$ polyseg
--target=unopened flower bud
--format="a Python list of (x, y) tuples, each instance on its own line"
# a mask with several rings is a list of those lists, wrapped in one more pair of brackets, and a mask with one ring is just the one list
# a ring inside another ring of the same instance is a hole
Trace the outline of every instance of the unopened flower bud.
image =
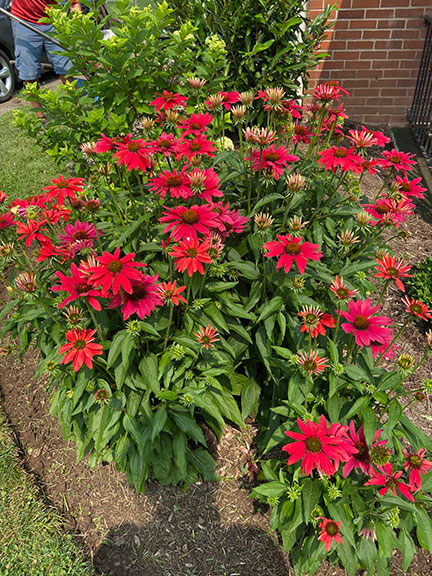
[(299, 191), (303, 189), (305, 185), (305, 178), (301, 175), (297, 173), (293, 173), (289, 175), (288, 175), (286, 179), (286, 183), (289, 190), (293, 192), (295, 192)]
[(397, 361), (399, 366), (399, 367), (403, 369), (404, 370), (408, 370), (413, 367), (414, 363), (414, 358), (411, 354), (407, 354), (405, 353), (400, 355), (399, 356)]
[(247, 92), (240, 92), (239, 96), (241, 103), (248, 107), (253, 103), (254, 98), (254, 94), (250, 91), (245, 91)]
[(362, 227), (366, 226), (371, 222), (371, 218), (369, 214), (365, 211), (363, 211), (356, 214), (356, 220), (358, 225)]
[(383, 466), (389, 462), (391, 455), (391, 451), (383, 445), (377, 445), (371, 447), (370, 453), (370, 457), (372, 462), (377, 466)]
[(262, 231), (267, 229), (271, 226), (273, 222), (273, 218), (267, 213), (265, 213), (259, 212), (261, 213), (257, 213), (254, 217), (254, 221), (256, 226), (258, 230)]

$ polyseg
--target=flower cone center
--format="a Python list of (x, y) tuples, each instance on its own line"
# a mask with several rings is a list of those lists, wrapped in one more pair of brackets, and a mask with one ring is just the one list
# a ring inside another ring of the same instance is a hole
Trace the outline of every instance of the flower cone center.
[(107, 266), (108, 270), (111, 272), (116, 273), (120, 271), (122, 269), (123, 265), (119, 260), (112, 260)]
[(358, 330), (365, 330), (369, 328), (370, 324), (369, 319), (362, 315), (357, 315), (353, 323), (354, 327)]
[(90, 288), (88, 284), (84, 283), (81, 283), (76, 285), (76, 291), (79, 295), (80, 294), (87, 292), (89, 289)]
[(328, 535), (333, 537), (337, 535), (339, 533), (339, 529), (335, 522), (328, 522), (326, 526), (325, 527), (325, 531)]
[(335, 150), (334, 155), (337, 158), (345, 158), (347, 154), (347, 152), (346, 150), (341, 148), (342, 149), (339, 149)]
[(201, 149), (201, 145), (197, 142), (192, 142), (190, 146), (190, 151), (195, 152), (199, 151)]
[(408, 457), (409, 466), (412, 468), (416, 469), (420, 469), (422, 465), (422, 460), (419, 456), (415, 455), (412, 455)]
[(199, 221), (199, 217), (198, 213), (194, 210), (190, 209), (186, 209), (183, 213), (181, 217), (184, 222), (188, 224), (194, 224), (198, 222)]
[(292, 255), (296, 255), (300, 253), (301, 252), (301, 248), (299, 244), (297, 243), (292, 242), (288, 242), (285, 246), (284, 251), (287, 254)]
[(140, 144), (136, 142), (132, 142), (128, 143), (127, 147), (130, 152), (137, 152), (140, 148)]
[(182, 182), (182, 178), (180, 176), (172, 175), (173, 176), (168, 176), (166, 179), (166, 185), (169, 187), (175, 187), (179, 186)]
[(196, 257), (198, 253), (197, 249), (193, 248), (190, 248), (186, 251), (189, 256), (189, 257), (194, 258)]
[(375, 207), (376, 212), (379, 214), (385, 214), (389, 212), (390, 210), (390, 209), (387, 205), (381, 204)]
[(315, 436), (312, 436), (307, 439), (305, 443), (306, 447), (309, 452), (316, 453), (320, 452), (321, 449), (323, 444), (319, 438)]
[(269, 152), (264, 155), (264, 160), (268, 162), (274, 162), (280, 159), (280, 155), (278, 153), (274, 152)]
[(148, 294), (147, 287), (140, 284), (136, 284), (138, 285), (133, 285), (132, 292), (132, 294), (128, 294), (128, 299), (133, 300), (140, 300), (147, 296)]
[(365, 462), (369, 461), (369, 452), (367, 444), (363, 442), (355, 442), (355, 447), (358, 451), (354, 456), (355, 459), (361, 461), (361, 462)]
[(74, 342), (73, 347), (73, 348), (77, 350), (81, 350), (85, 349), (86, 345), (86, 341), (83, 339), (78, 339)]
[(82, 231), (77, 231), (73, 234), (72, 239), (74, 241), (87, 239), (89, 236), (88, 237), (88, 232), (84, 230), (80, 230)]
[(393, 163), (400, 163), (401, 159), (400, 156), (396, 155), (389, 157), (388, 160)]

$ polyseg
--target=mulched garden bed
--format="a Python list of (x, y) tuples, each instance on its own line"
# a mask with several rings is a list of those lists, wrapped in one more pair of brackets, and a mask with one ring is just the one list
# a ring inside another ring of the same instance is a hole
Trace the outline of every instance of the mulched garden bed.
[[(221, 481), (217, 483), (198, 482), (186, 490), (149, 483), (146, 493), (138, 495), (112, 464), (90, 469), (86, 462), (77, 463), (74, 444), (63, 441), (57, 421), (49, 416), (49, 403), (43, 381), (33, 382), (35, 358), (27, 354), (22, 363), (13, 355), (0, 357), (0, 384), (5, 410), (19, 441), (26, 466), (36, 477), (48, 500), (65, 515), (65, 529), (71, 530), (91, 557), (97, 574), (115, 576), (279, 576), (292, 575), (288, 556), (278, 544), (276, 535), (269, 533), (268, 510), (259, 507), (249, 496), (251, 486), (244, 465), (244, 452), (253, 442), (256, 430), (251, 423), (244, 432), (231, 427), (226, 428), (216, 454)], [(432, 254), (432, 216), (427, 203), (422, 205), (422, 218), (418, 213), (408, 219), (406, 240), (393, 239), (390, 247), (412, 265)], [(402, 351), (417, 356), (424, 347), (424, 325), (411, 326), (398, 343)], [(406, 410), (409, 417), (428, 434), (432, 436), (432, 423), (425, 418), (430, 408), (428, 404), (415, 403)], [(432, 572), (432, 559), (428, 553), (419, 550), (406, 575), (429, 576)], [(390, 289), (383, 312), (399, 322), (404, 314), (399, 291)], [(422, 379), (431, 377), (431, 363), (425, 363), (414, 378), (406, 381), (407, 391), (417, 387)], [(381, 186), (378, 177), (364, 177), (362, 187), (372, 199)], [(342, 576), (346, 571), (324, 563), (318, 572), (318, 576)], [(395, 553), (391, 576), (402, 576), (403, 572), (399, 556)]]

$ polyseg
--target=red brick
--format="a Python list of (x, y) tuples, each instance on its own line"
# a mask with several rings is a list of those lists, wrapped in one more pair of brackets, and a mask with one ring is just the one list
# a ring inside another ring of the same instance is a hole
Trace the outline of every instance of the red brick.
[(364, 30), (362, 33), (362, 38), (365, 39), (389, 39), (390, 37), (390, 31), (386, 30), (375, 30), (377, 31)]
[(389, 124), (391, 117), (387, 115), (379, 114), (371, 114), (369, 115), (364, 115), (362, 118), (361, 122), (365, 124), (378, 126), (386, 126)]
[(395, 17), (399, 17), (408, 19), (415, 18), (420, 18), (424, 15), (425, 11), (425, 8), (406, 8), (402, 9), (395, 9)]
[(407, 67), (407, 65), (403, 66), (403, 62), (407, 62), (410, 63), (410, 61), (397, 61), (393, 59), (388, 59), (390, 60), (374, 60), (372, 67), (374, 69), (381, 69), (385, 70), (392, 69), (393, 71), (393, 76), (394, 74), (394, 69), (398, 69), (402, 67)]
[(346, 47), (347, 50), (373, 50), (374, 48), (375, 42), (372, 40), (353, 40), (347, 42)]
[(347, 10), (343, 8), (338, 12), (338, 20), (343, 20), (347, 19), (351, 20), (356, 19), (363, 19), (365, 15), (365, 10), (361, 9)]
[(412, 88), (412, 80), (410, 79), (397, 79), (396, 84), (397, 82), (397, 86), (406, 87), (410, 89)]
[(353, 90), (352, 95), (356, 97), (369, 97), (376, 96), (376, 97), (380, 95), (380, 89), (376, 88), (369, 88), (365, 87), (367, 88), (357, 88)]
[(396, 49), (401, 49), (403, 45), (403, 41), (401, 40), (376, 40), (374, 44), (376, 49), (385, 49), (389, 50)]
[(381, 78), (383, 74), (383, 70), (357, 70), (355, 75), (359, 78), (366, 78), (377, 79)]
[(408, 4), (408, 0), (380, 0), (381, 2), (381, 7), (384, 8), (388, 7), (389, 8), (397, 8), (395, 7), (407, 8)]
[(406, 20), (406, 29), (420, 29), (424, 30), (424, 19), (421, 17), (417, 18), (415, 18)]
[(346, 39), (350, 40), (354, 40), (361, 37), (361, 31), (347, 30), (342, 30), (337, 32), (336, 36), (335, 36), (337, 40)]
[(406, 26), (406, 20), (402, 19), (397, 19), (399, 20), (393, 19), (384, 19), (379, 21), (378, 26), (379, 29), (387, 29), (395, 30), (404, 29)]
[(354, 20), (350, 21), (350, 29), (359, 29), (363, 30), (370, 29), (376, 29), (377, 27), (377, 21), (373, 19), (365, 20), (367, 19), (363, 19), (359, 21)]
[(370, 51), (361, 51), (360, 54), (360, 60), (384, 59), (387, 59), (389, 56), (387, 51), (368, 50)]
[(329, 46), (330, 51), (336, 51), (349, 49), (345, 40), (333, 40), (330, 44), (330, 48)]
[(360, 3), (362, 8), (377, 8), (377, 1), (379, 0), (361, 0), (361, 2), (358, 1), (360, 0), (354, 0), (354, 4), (357, 5)]
[(424, 46), (424, 40), (420, 39), (416, 40), (404, 40), (403, 44), (403, 48), (407, 50), (409, 50), (422, 51)]
[(385, 18), (393, 18), (394, 16), (394, 10), (390, 9), (377, 9), (373, 10), (367, 10), (366, 13), (366, 18), (371, 18), (380, 19), (378, 20)]
[(411, 0), (410, 5), (413, 7), (422, 7), (425, 9), (430, 9), (431, 7), (430, 2), (429, 2), (426, 0)]

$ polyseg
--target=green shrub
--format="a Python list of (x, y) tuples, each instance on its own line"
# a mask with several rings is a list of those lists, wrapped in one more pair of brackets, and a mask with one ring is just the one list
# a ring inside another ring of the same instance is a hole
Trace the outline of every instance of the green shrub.
[(432, 256), (419, 263), (416, 267), (411, 270), (412, 274), (412, 278), (407, 278), (406, 283), (408, 291), (412, 297), (419, 300), (425, 304), (431, 309), (432, 307)]

